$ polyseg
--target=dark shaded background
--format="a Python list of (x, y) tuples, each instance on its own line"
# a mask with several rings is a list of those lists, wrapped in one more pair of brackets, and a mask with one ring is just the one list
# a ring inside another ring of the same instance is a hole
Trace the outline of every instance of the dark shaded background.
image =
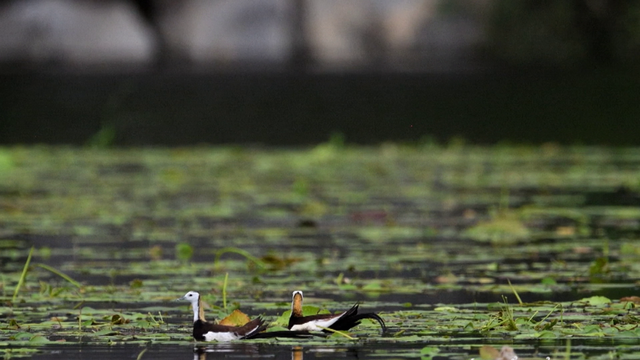
[(348, 142), (368, 144), (386, 141), (447, 141), (456, 136), (473, 143), (494, 143), (506, 141), (522, 143), (556, 142), (572, 144), (639, 145), (640, 87), (636, 72), (614, 69), (600, 69), (588, 71), (561, 71), (497, 72), (470, 75), (390, 74), (326, 74), (304, 75), (285, 73), (259, 74), (175, 74), (167, 73), (97, 76), (59, 74), (1, 75), (0, 95), (4, 117), (0, 130), (0, 142), (6, 144), (30, 143), (116, 145), (175, 145), (237, 143), (253, 143), (273, 145), (301, 145), (326, 141), (333, 133), (342, 133)]
[[(143, 68), (85, 69), (79, 70), (60, 64), (19, 62), (5, 64), (0, 75), (0, 144), (67, 144), (101, 146), (224, 144), (304, 145), (326, 141), (334, 134), (342, 134), (348, 142), (370, 144), (387, 141), (416, 142), (432, 141), (445, 142), (458, 138), (473, 143), (491, 144), (501, 142), (624, 145), (640, 145), (640, 79), (638, 71), (640, 40), (640, 1), (601, 0), (596, 7), (587, 0), (526, 0), (520, 1), (494, 0), (487, 21), (487, 43), (475, 52), (472, 69), (437, 71), (416, 56), (406, 63), (394, 64), (385, 63), (385, 52), (372, 46), (369, 63), (337, 70), (321, 70), (302, 36), (297, 36), (288, 62), (283, 64), (245, 63), (216, 66), (191, 66), (161, 47), (154, 65)], [(297, 11), (292, 19), (292, 29), (305, 34), (304, 1), (292, 1)], [(136, 6), (146, 21), (152, 22), (157, 11), (152, 1), (136, 1)], [(464, 2), (444, 1), (446, 11), (465, 13)]]

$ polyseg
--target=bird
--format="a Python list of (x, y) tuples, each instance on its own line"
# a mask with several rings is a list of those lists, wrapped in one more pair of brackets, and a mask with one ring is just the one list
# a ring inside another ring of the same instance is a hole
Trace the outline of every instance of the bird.
[(223, 342), (235, 340), (250, 339), (283, 337), (294, 338), (308, 338), (316, 335), (308, 332), (280, 331), (262, 332), (268, 329), (262, 318), (258, 317), (241, 326), (231, 326), (212, 323), (206, 321), (204, 315), (204, 311), (199, 293), (195, 291), (189, 291), (183, 296), (175, 300), (178, 301), (187, 301), (191, 303), (193, 314), (193, 338), (197, 341), (216, 341)]
[(258, 317), (250, 321), (246, 324), (242, 326), (230, 326), (211, 323), (206, 321), (204, 317), (204, 311), (199, 293), (195, 291), (190, 291), (177, 300), (185, 300), (191, 303), (193, 314), (193, 336), (196, 341), (230, 341), (251, 338), (267, 328), (262, 319)]
[(346, 331), (360, 324), (361, 320), (366, 318), (375, 320), (380, 324), (383, 334), (386, 330), (386, 326), (384, 321), (381, 317), (374, 313), (358, 313), (359, 303), (355, 304), (348, 310), (339, 314), (322, 314), (307, 316), (303, 316), (302, 306), (303, 300), (303, 291), (296, 290), (292, 294), (292, 301), (291, 314), (289, 319), (288, 328), (293, 331), (315, 331), (332, 332), (329, 329), (340, 331)]

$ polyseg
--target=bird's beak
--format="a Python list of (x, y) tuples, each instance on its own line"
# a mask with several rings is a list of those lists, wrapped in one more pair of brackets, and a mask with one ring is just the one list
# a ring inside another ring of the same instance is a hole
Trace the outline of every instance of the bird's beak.
[(173, 301), (178, 301), (185, 300), (185, 299), (184, 295), (183, 297), (178, 298)]

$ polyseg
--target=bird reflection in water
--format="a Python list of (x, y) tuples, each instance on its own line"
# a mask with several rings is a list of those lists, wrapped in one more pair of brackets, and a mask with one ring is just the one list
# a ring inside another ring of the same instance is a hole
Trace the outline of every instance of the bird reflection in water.
[(327, 358), (328, 353), (340, 354), (340, 358), (358, 358), (358, 351), (354, 348), (317, 347), (291, 346), (287, 352), (287, 346), (283, 346), (261, 343), (249, 344), (245, 343), (241, 344), (233, 343), (219, 343), (215, 344), (198, 346), (194, 349), (194, 360), (206, 360), (208, 352), (213, 357), (217, 358), (226, 357), (225, 353), (230, 357), (236, 358), (240, 355), (244, 355), (252, 357), (263, 356), (269, 355), (269, 359), (282, 359), (303, 360), (305, 352), (307, 353), (307, 360), (312, 360), (318, 358)]

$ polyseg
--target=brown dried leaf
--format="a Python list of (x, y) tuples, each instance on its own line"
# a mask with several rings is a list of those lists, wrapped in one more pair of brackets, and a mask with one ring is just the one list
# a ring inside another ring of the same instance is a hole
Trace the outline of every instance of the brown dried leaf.
[(620, 302), (631, 302), (635, 304), (640, 304), (640, 297), (636, 296), (627, 296), (629, 297), (624, 297), (620, 299)]
[(239, 310), (236, 309), (230, 314), (219, 322), (220, 325), (235, 326), (240, 326), (244, 325), (250, 321), (250, 318), (245, 314)]

